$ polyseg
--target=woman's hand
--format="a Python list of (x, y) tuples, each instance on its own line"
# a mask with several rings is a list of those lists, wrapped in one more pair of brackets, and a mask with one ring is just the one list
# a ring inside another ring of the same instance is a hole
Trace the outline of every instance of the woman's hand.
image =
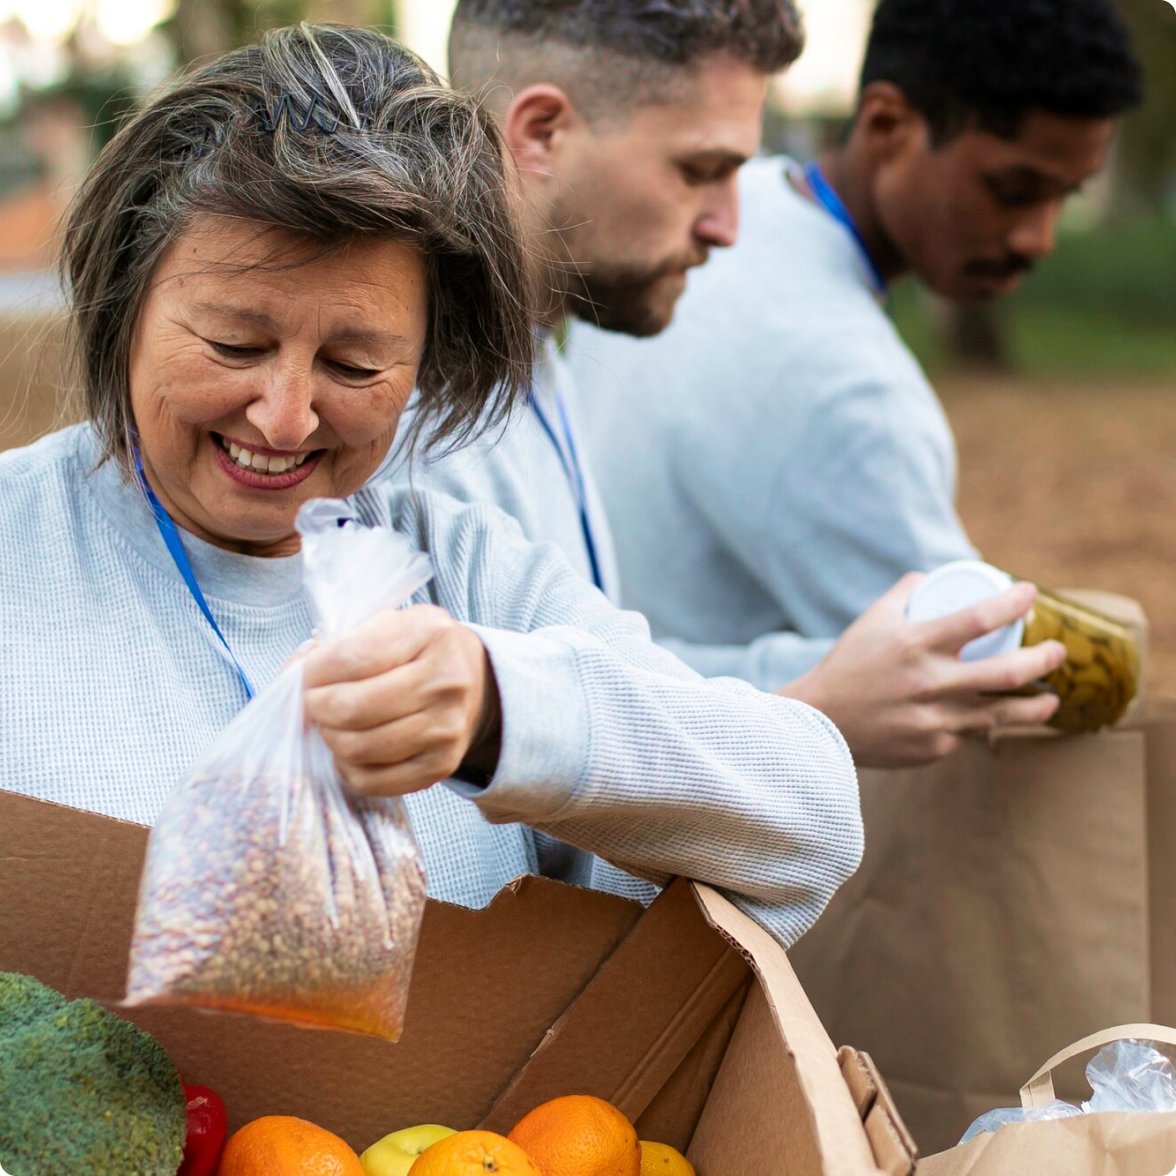
[(501, 722), (497, 689), (486, 649), (473, 631), (453, 620), (443, 609), (424, 605), (401, 610), (383, 610), (340, 640), (313, 648), (305, 657), (304, 670), (306, 716), (317, 725), (346, 783), (363, 794), (389, 796), (419, 791), (455, 774), (462, 766), (489, 778), (496, 767), (501, 737)]
[(1054, 695), (1017, 696), (1015, 692), (1045, 677), (1065, 661), (1065, 646), (1052, 641), (977, 662), (962, 662), (958, 656), (964, 645), (1027, 614), (1036, 596), (1035, 586), (1022, 582), (999, 596), (940, 619), (912, 625), (906, 618), (907, 602), (923, 575), (910, 573), (849, 627), (822, 663), (777, 693), (807, 702), (826, 714), (840, 728), (859, 766), (900, 767), (928, 763), (954, 752), (967, 737), (1001, 726), (1045, 723), (1059, 704)]

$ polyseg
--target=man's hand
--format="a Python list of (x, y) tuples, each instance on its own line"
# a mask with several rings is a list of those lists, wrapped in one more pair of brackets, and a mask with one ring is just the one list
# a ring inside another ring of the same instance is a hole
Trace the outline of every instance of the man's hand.
[(498, 693), (487, 652), (477, 635), (437, 607), (423, 605), (401, 610), (383, 610), (340, 640), (309, 650), (304, 665), (306, 716), (317, 725), (345, 781), (359, 793), (390, 796), (417, 792), (456, 773), (463, 766), (491, 776), (497, 763), (501, 732)]
[(907, 602), (923, 575), (910, 573), (868, 610), (846, 631), (821, 664), (777, 693), (809, 703), (827, 715), (839, 728), (861, 766), (898, 767), (928, 763), (952, 753), (968, 737), (1000, 726), (1044, 724), (1059, 704), (1054, 695), (1016, 696), (1015, 692), (1044, 678), (1066, 660), (1063, 644), (1051, 641), (978, 662), (961, 662), (959, 652), (970, 641), (1025, 616), (1037, 596), (1034, 585), (1021, 583), (999, 596), (943, 618), (914, 625), (906, 619)]

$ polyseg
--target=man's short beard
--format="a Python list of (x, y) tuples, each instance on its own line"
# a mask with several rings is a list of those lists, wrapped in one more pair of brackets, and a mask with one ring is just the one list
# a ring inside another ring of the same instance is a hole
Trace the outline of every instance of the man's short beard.
[(664, 278), (698, 262), (675, 262), (652, 269), (618, 268), (597, 268), (595, 272), (578, 276), (569, 283), (567, 306), (571, 314), (604, 330), (640, 337), (654, 336), (666, 329), (672, 320), (678, 295), (670, 296), (668, 290), (658, 296), (655, 288)]

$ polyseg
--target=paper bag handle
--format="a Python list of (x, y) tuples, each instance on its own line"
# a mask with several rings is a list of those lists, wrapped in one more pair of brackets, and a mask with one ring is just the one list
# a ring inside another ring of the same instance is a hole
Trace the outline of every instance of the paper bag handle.
[(1020, 1090), (1022, 1107), (1026, 1109), (1043, 1106), (1055, 1100), (1052, 1072), (1056, 1067), (1078, 1055), (1120, 1040), (1131, 1039), (1149, 1040), (1176, 1046), (1176, 1030), (1155, 1024), (1138, 1023), (1118, 1026), (1092, 1034), (1065, 1048), (1048, 1060)]

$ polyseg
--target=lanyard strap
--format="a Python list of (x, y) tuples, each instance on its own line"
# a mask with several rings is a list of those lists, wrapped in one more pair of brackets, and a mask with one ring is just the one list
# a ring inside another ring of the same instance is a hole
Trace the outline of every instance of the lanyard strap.
[(587, 498), (584, 480), (570, 420), (563, 400), (558, 391), (555, 392), (555, 402), (559, 415), (567, 453), (552, 424), (544, 412), (533, 389), (530, 394), (531, 408), (555, 450), (576, 500), (580, 524), (590, 566), (593, 584), (601, 591), (606, 592), (587, 506)]
[(813, 194), (822, 206), (847, 229), (853, 239), (866, 266), (876, 295), (884, 299), (887, 293), (887, 282), (880, 270), (858, 226), (839, 195), (829, 182), (818, 162), (814, 161), (805, 166), (804, 176)]
[(237, 673), (249, 699), (253, 698), (255, 693), (247, 675), (237, 659), (217, 623), (200, 588), (188, 557), (182, 545), (174, 523), (145, 477), (140, 452), (136, 446), (134, 453), (136, 478), (150, 505), (154, 518), (164, 542), (177, 568), (195, 601), (236, 668)]

